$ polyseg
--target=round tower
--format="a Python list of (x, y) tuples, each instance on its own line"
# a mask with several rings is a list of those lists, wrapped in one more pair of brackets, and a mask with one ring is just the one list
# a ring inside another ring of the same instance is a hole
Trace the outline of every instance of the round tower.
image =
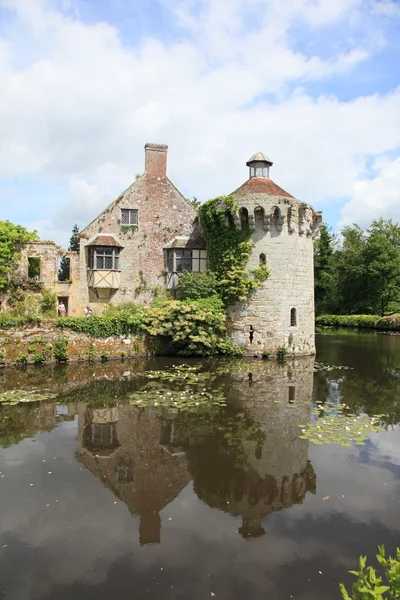
[(269, 178), (269, 171), (273, 163), (265, 154), (258, 152), (245, 163), (249, 168), (249, 179), (231, 195), (238, 202), (238, 210), (235, 220), (237, 228), (250, 228), (254, 247), (247, 266), (249, 271), (265, 264), (271, 273), (258, 290), (252, 293), (247, 302), (237, 303), (228, 310), (228, 320), (232, 341), (235, 345), (242, 346), (248, 355), (261, 355), (264, 351), (275, 353), (280, 346), (286, 348), (288, 354), (303, 355), (315, 353), (314, 327), (314, 283), (313, 260), (313, 239), (318, 232), (323, 213), (315, 212), (311, 206), (296, 199)]

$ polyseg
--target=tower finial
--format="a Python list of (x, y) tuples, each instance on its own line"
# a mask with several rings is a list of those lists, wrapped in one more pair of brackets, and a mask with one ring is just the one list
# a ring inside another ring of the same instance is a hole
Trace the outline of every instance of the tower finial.
[(274, 164), (265, 154), (261, 152), (256, 152), (246, 163), (246, 165), (249, 166), (249, 178), (260, 177), (269, 178), (269, 168)]

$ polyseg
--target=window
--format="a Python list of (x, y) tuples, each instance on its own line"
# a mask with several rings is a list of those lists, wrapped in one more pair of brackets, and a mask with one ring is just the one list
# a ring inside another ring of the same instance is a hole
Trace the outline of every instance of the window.
[(121, 224), (124, 225), (137, 225), (138, 221), (138, 210), (136, 209), (121, 209)]
[(89, 268), (96, 270), (119, 270), (119, 256), (120, 248), (116, 247), (108, 246), (94, 246), (89, 249)]
[(36, 279), (36, 280), (40, 281), (41, 279), (41, 262), (40, 257), (28, 257), (28, 278)]
[(247, 229), (249, 226), (249, 219), (248, 210), (244, 207), (242, 207), (239, 212), (240, 218), (241, 229)]
[(269, 167), (266, 163), (261, 161), (256, 161), (258, 162), (253, 162), (250, 167), (250, 177), (269, 177)]
[(297, 325), (297, 313), (296, 308), (292, 308), (290, 314), (290, 324), (292, 327)]
[(184, 271), (203, 272), (205, 271), (207, 267), (206, 250), (194, 249), (172, 248), (174, 249), (168, 249), (166, 257), (167, 261), (167, 271), (173, 273), (179, 273)]
[(289, 403), (293, 403), (295, 400), (295, 386), (289, 386), (288, 389), (288, 399)]
[(264, 210), (262, 207), (258, 207), (254, 210), (255, 224), (255, 228), (258, 229), (263, 229), (264, 223)]

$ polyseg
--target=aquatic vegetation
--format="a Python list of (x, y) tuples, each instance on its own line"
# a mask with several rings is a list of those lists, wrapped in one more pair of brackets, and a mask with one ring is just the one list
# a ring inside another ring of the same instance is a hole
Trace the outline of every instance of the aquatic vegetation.
[(314, 363), (314, 372), (323, 371), (344, 370), (348, 370), (353, 369), (353, 367), (340, 365), (332, 365), (324, 363), (320, 363), (316, 361)]
[(139, 407), (145, 407), (149, 406), (158, 407), (165, 407), (169, 409), (173, 412), (177, 412), (180, 410), (189, 410), (196, 411), (200, 408), (206, 406), (214, 406), (221, 407), (226, 405), (226, 401), (222, 393), (215, 391), (211, 393), (205, 390), (197, 392), (189, 389), (182, 391), (171, 391), (165, 389), (161, 390), (145, 390), (136, 392), (130, 395), (130, 404)]
[(0, 404), (12, 406), (21, 403), (29, 403), (36, 402), (53, 399), (57, 397), (57, 395), (44, 390), (25, 390), (17, 389), (15, 390), (10, 390), (0, 393)]
[(313, 409), (312, 413), (317, 417), (315, 422), (309, 423), (305, 425), (301, 424), (298, 425), (302, 432), (300, 439), (308, 440), (317, 445), (328, 444), (333, 444), (350, 447), (353, 443), (356, 445), (364, 445), (368, 437), (368, 432), (373, 432), (382, 431), (383, 429), (380, 425), (380, 418), (384, 415), (375, 415), (371, 417), (365, 414), (357, 415), (349, 412), (349, 408), (344, 404), (338, 404), (328, 401), (323, 403), (317, 401), (318, 407)]

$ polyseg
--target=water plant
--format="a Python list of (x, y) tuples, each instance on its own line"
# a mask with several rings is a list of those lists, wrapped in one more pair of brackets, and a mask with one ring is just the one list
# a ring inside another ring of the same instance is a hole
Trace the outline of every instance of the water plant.
[(346, 405), (329, 401), (325, 402), (317, 401), (317, 405), (312, 412), (316, 417), (315, 422), (298, 425), (302, 433), (299, 437), (309, 441), (317, 445), (328, 444), (333, 444), (350, 447), (353, 444), (363, 446), (368, 438), (368, 432), (373, 432), (382, 431), (383, 429), (380, 425), (380, 418), (384, 415), (375, 415), (371, 417), (365, 414), (357, 415), (351, 413)]
[(0, 393), (0, 404), (12, 406), (21, 403), (29, 403), (36, 402), (53, 399), (57, 397), (57, 394), (52, 393), (46, 390), (30, 390), (17, 389), (13, 390), (9, 390)]

